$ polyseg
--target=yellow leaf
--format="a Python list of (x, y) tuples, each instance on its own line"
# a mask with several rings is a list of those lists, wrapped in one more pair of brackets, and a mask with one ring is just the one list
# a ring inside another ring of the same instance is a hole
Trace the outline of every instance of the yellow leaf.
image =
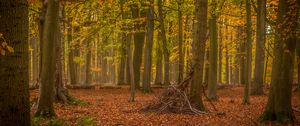
[(5, 43), (4, 41), (2, 44), (2, 47), (6, 47), (7, 45), (6, 41)]
[(5, 53), (5, 50), (2, 49), (1, 51), (1, 55), (3, 55), (4, 57)]
[(11, 46), (7, 46), (7, 50), (11, 53), (15, 52), (14, 51), (14, 50)]

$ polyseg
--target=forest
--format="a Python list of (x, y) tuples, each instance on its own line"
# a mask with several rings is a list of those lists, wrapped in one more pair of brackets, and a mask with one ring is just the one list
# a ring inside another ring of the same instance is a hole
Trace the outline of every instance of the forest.
[(295, 126), (300, 125), (300, 0), (0, 0), (0, 126), (145, 126), (159, 125), (168, 126), (266, 126)]

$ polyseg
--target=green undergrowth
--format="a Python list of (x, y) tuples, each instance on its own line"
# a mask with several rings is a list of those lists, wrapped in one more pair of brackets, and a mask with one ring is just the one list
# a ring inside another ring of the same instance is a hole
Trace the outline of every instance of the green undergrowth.
[(33, 117), (31, 120), (31, 126), (67, 126), (67, 125), (64, 120), (63, 120), (56, 118), (45, 118), (37, 117)]
[(84, 117), (83, 117), (79, 119), (78, 120), (76, 126), (96, 126), (96, 123), (92, 117), (86, 116)]
[(80, 99), (72, 97), (70, 97), (69, 100), (69, 104), (72, 105), (77, 105), (84, 106), (92, 104), (86, 101), (84, 101)]

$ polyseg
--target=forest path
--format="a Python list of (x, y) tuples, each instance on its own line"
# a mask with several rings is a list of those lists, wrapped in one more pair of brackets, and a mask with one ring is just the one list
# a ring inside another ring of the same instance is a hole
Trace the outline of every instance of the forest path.
[[(254, 120), (261, 114), (267, 101), (267, 95), (261, 96), (251, 96), (251, 105), (242, 105), (243, 93), (243, 88), (239, 87), (227, 88), (218, 90), (219, 101), (213, 102), (219, 112), (215, 112), (207, 114), (201, 115), (173, 114), (171, 113), (163, 114), (139, 112), (138, 110), (142, 108), (146, 104), (155, 98), (163, 89), (154, 89), (154, 94), (143, 94), (139, 92), (136, 95), (136, 102), (130, 103), (128, 99), (130, 95), (129, 91), (129, 87), (122, 86), (122, 88), (116, 89), (75, 89), (69, 90), (72, 96), (91, 103), (88, 105), (67, 105), (55, 104), (55, 110), (59, 118), (65, 121), (67, 125), (75, 125), (85, 118), (92, 120), (95, 125), (127, 125), (134, 126), (155, 125), (153, 126), (162, 125), (167, 126), (180, 125), (222, 126), (246, 126), (257, 125)], [(294, 93), (292, 101), (294, 106), (300, 106), (299, 95)], [(208, 110), (213, 110), (208, 101), (204, 100), (204, 103)], [(31, 98), (36, 97), (38, 93), (37, 89), (36, 90), (31, 91)], [(296, 120), (300, 120), (300, 113), (296, 113)], [(294, 125), (300, 125), (299, 121)], [(225, 114), (220, 113), (220, 112), (224, 112)]]

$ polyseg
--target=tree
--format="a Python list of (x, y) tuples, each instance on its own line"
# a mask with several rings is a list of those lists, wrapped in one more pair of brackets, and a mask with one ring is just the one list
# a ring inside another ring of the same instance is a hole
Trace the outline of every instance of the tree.
[[(125, 65), (126, 55), (125, 57), (126, 53), (126, 35), (124, 26), (120, 29), (124, 32), (122, 33), (121, 34), (121, 39), (120, 54), (121, 58), (120, 59), (119, 72), (118, 77), (118, 81), (117, 83), (118, 85), (125, 84)], [(120, 3), (120, 8), (122, 19), (126, 19), (126, 15), (124, 11), (124, 0), (121, 0)]]
[(251, 74), (252, 68), (251, 70), (252, 54), (252, 29), (251, 12), (251, 5), (250, 0), (246, 0), (246, 62), (245, 67), (246, 65), (245, 76), (245, 82), (244, 95), (243, 102), (244, 104), (248, 104), (250, 103), (250, 99), (249, 97), (250, 93), (249, 86), (250, 88), (251, 78)]
[(156, 58), (157, 56), (156, 63), (156, 71), (154, 84), (161, 85), (163, 84), (163, 80), (162, 82), (163, 77), (162, 70), (162, 64), (163, 66), (162, 61), (162, 52), (160, 38), (161, 38), (158, 34), (157, 38), (158, 37), (156, 45), (157, 45), (156, 50)]
[(300, 40), (298, 37), (296, 47), (297, 57), (297, 61), (298, 65), (297, 63), (298, 67), (298, 72), (297, 70), (298, 74), (297, 72), (298, 76), (298, 92), (300, 92)]
[(218, 56), (218, 41), (217, 36), (218, 38), (217, 29), (217, 4), (216, 0), (214, 0), (212, 1), (212, 5), (211, 18), (209, 19), (210, 25), (210, 43), (209, 67), (208, 84), (208, 98), (211, 100), (216, 100), (217, 98), (217, 70), (218, 64), (217, 66)]
[(277, 22), (278, 27), (276, 27), (275, 32), (274, 58), (272, 69), (272, 75), (271, 86), (267, 104), (264, 111), (260, 117), (260, 121), (276, 121), (285, 123), (294, 121), (291, 103), (293, 70), (296, 42), (297, 23), (299, 4), (295, 3), (297, 0), (279, 0), (279, 5), (277, 15), (277, 19), (276, 24)]
[(0, 100), (0, 125), (11, 126), (21, 125), (24, 126), (30, 126), (30, 115), (29, 94), (28, 85), (29, 87), (28, 54), (28, 30), (29, 26), (28, 21), (28, 5), (27, 0), (2, 0), (0, 6), (0, 33), (1, 53), (3, 48), (8, 45), (11, 46), (10, 50), (12, 53), (12, 48), (14, 49), (14, 53), (10, 54), (6, 54), (0, 57), (0, 93), (1, 93)]
[(177, 0), (178, 8), (178, 25), (179, 29), (178, 34), (178, 44), (179, 46), (178, 47), (179, 61), (178, 65), (179, 63), (178, 81), (179, 84), (183, 79), (184, 66), (184, 62), (183, 49), (182, 51), (183, 45), (183, 29), (182, 14), (182, 10), (181, 10), (183, 2), (185, 1), (182, 0)]
[(136, 87), (134, 81), (134, 74), (133, 76), (134, 72), (132, 58), (132, 50), (130, 44), (131, 46), (131, 42), (132, 34), (127, 34), (128, 39), (127, 44), (128, 49), (127, 47), (128, 60), (130, 79), (130, 95), (129, 102), (134, 102), (135, 100), (135, 92), (136, 88), (134, 87)]
[[(72, 41), (73, 41), (72, 33), (72, 29), (73, 27), (71, 23), (73, 21), (70, 19), (68, 19), (67, 26), (68, 24), (67, 33), (67, 38), (69, 50), (68, 57), (68, 61), (69, 61), (68, 63), (70, 79), (70, 84), (74, 85), (77, 84), (78, 84), (78, 74), (77, 65), (74, 61), (75, 56), (78, 56), (76, 55), (77, 53), (75, 52), (78, 52), (78, 49), (76, 49), (76, 45), (75, 47)], [(77, 42), (76, 44), (78, 44)]]
[(59, 27), (59, 2), (55, 0), (49, 0), (47, 6), (47, 10), (45, 18), (45, 22), (43, 30), (43, 51), (42, 62), (43, 62), (42, 66), (41, 81), (40, 90), (40, 94), (38, 104), (38, 108), (36, 114), (36, 116), (49, 117), (55, 116), (55, 113), (53, 107), (54, 84), (55, 76), (55, 70), (56, 60), (55, 62), (56, 55), (55, 50), (56, 40), (58, 36), (55, 33)]
[(147, 33), (145, 49), (144, 60), (144, 68), (143, 85), (143, 89), (142, 87), (143, 92), (152, 92), (151, 89), (150, 82), (151, 84), (151, 80), (152, 62), (152, 51), (153, 41), (154, 23), (154, 0), (149, 0), (150, 4), (148, 11), (147, 22)]
[[(137, 22), (134, 24), (134, 28), (136, 32), (134, 34), (134, 53), (133, 58), (134, 76), (134, 82), (136, 86), (137, 89), (140, 89), (140, 68), (142, 63), (142, 59), (143, 49), (145, 37), (145, 33), (144, 29), (146, 24), (145, 21), (141, 21), (143, 22)], [(133, 4), (131, 7), (132, 15), (133, 19), (144, 18), (146, 17), (146, 14), (145, 9), (143, 9), (140, 11), (138, 4)]]
[(257, 16), (256, 21), (257, 19), (256, 32), (256, 55), (255, 62), (254, 77), (253, 84), (251, 90), (251, 94), (254, 95), (262, 95), (263, 93), (263, 83), (264, 67), (265, 55), (264, 51), (265, 39), (265, 32), (266, 34), (265, 26), (265, 22), (266, 4), (266, 0), (257, 0)]
[(170, 63), (169, 58), (170, 54), (167, 46), (167, 39), (166, 35), (164, 19), (162, 7), (163, 5), (162, 0), (158, 0), (158, 13), (159, 17), (160, 29), (162, 40), (163, 51), (164, 65), (164, 80), (163, 84), (168, 85), (170, 84), (169, 73), (169, 67)]
[(203, 91), (202, 86), (203, 68), (204, 60), (205, 44), (207, 31), (206, 29), (207, 23), (207, 19), (208, 1), (206, 0), (195, 0), (195, 17), (193, 27), (194, 27), (193, 32), (193, 43), (192, 54), (193, 52), (192, 62), (194, 70), (194, 75), (192, 78), (191, 90), (190, 95), (191, 93), (190, 99), (197, 105), (196, 107), (200, 110), (205, 110), (205, 108), (202, 101), (202, 89)]

